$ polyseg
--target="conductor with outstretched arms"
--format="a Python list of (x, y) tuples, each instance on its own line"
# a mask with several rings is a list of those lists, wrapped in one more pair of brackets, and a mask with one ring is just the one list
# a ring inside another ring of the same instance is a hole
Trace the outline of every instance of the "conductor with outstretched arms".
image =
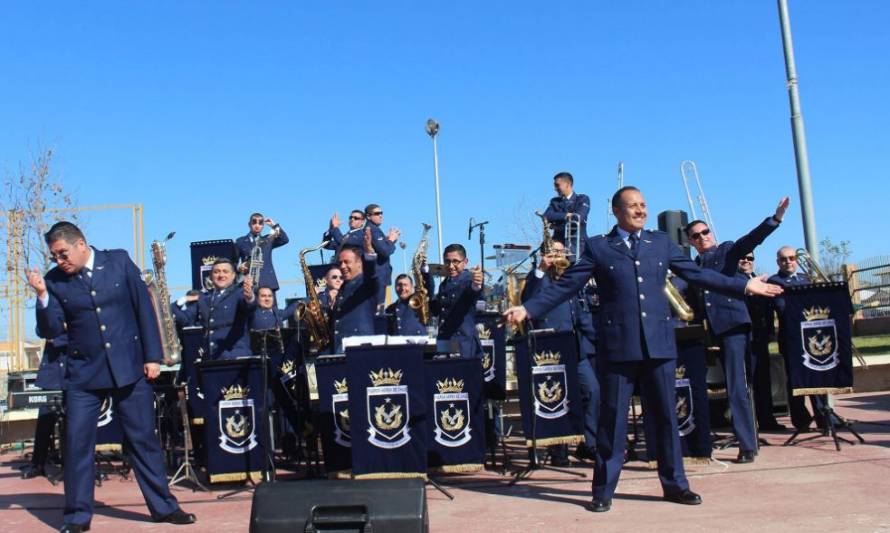
[(504, 313), (505, 320), (515, 323), (544, 315), (559, 304), (571, 298), (593, 277), (597, 283), (600, 299), (600, 309), (597, 319), (597, 368), (601, 389), (601, 410), (598, 429), (591, 512), (609, 511), (623, 465), (627, 424), (627, 414), (635, 382), (639, 380), (642, 391), (651, 399), (651, 413), (656, 423), (656, 433), (658, 470), (665, 500), (686, 505), (701, 504), (701, 496), (691, 491), (684, 471), (675, 410), (675, 373), (677, 353), (671, 309), (663, 288), (669, 270), (688, 282), (714, 290), (741, 295), (746, 292), (767, 296), (781, 293), (781, 289), (757, 278), (749, 280), (728, 276), (699, 267), (674, 244), (666, 233), (644, 229), (647, 218), (647, 207), (641, 191), (632, 186), (620, 188), (612, 197), (611, 204), (617, 224), (608, 234), (589, 238), (580, 259), (547, 291), (538, 294), (523, 305), (511, 308)]
[(98, 250), (88, 245), (81, 229), (69, 222), (58, 222), (44, 236), (55, 266), (44, 278), (38, 270), (27, 270), (28, 282), (39, 298), (36, 307), (38, 334), (45, 338), (57, 338), (67, 331), (68, 345), (66, 384), (66, 414), (64, 486), (65, 496), (64, 523), (60, 531), (76, 533), (90, 528), (94, 502), (94, 458), (99, 410), (104, 399), (110, 397), (117, 407), (136, 478), (154, 521), (181, 524), (195, 523), (195, 515), (182, 511), (168, 489), (163, 455), (155, 428), (154, 393), (148, 382), (158, 376), (163, 355), (160, 334), (147, 288), (137, 267), (124, 250)]

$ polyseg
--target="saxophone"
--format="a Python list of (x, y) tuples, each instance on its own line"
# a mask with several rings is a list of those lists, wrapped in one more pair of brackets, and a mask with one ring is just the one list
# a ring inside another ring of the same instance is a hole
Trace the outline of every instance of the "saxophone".
[[(521, 277), (516, 271), (517, 265), (505, 271), (506, 281), (506, 294), (509, 307), (522, 306), (521, 295), (526, 283), (526, 279)], [(513, 336), (521, 336), (525, 334), (525, 323), (520, 323), (512, 326)]]
[(302, 249), (299, 253), (300, 264), (304, 277), (308, 302), (299, 304), (294, 315), (297, 320), (304, 322), (307, 328), (310, 343), (319, 351), (323, 351), (333, 343), (327, 315), (316, 293), (314, 280), (305, 259), (305, 255), (326, 246), (329, 241), (325, 241), (315, 247)]
[(428, 325), (430, 320), (429, 290), (425, 285), (422, 269), (427, 260), (428, 235), (431, 225), (423, 223), (423, 230), (421, 239), (412, 260), (412, 271), (415, 281), (415, 292), (409, 299), (408, 304), (416, 313), (421, 324)]
[(152, 241), (151, 246), (152, 260), (154, 271), (148, 275), (146, 279), (161, 338), (163, 353), (163, 360), (166, 365), (171, 366), (179, 362), (181, 358), (181, 349), (172, 312), (170, 308), (170, 299), (165, 272), (166, 260), (166, 242), (174, 236), (175, 232), (171, 232), (164, 241)]
[[(541, 218), (543, 231), (543, 240), (540, 248), (542, 255), (547, 255), (553, 251), (553, 240), (551, 227), (550, 223), (540, 211), (535, 211), (535, 214)], [(559, 278), (564, 271), (570, 266), (570, 261), (563, 255), (553, 258), (554, 277)]]

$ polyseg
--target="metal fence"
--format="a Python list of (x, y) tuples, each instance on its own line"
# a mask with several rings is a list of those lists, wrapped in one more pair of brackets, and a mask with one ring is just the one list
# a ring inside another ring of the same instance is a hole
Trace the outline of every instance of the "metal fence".
[(849, 285), (854, 306), (858, 311), (855, 318), (870, 318), (886, 316), (890, 316), (890, 256), (876, 256), (853, 264), (845, 265), (844, 269)]

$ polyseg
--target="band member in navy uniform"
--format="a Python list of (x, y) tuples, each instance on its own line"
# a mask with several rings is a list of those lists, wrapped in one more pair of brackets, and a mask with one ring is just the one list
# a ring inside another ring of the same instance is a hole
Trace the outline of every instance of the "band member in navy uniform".
[[(67, 341), (67, 335), (63, 334), (53, 339), (46, 339), (42, 356), (35, 383), (38, 388), (48, 391), (55, 391), (64, 389), (64, 382)], [(36, 425), (32, 457), (29, 465), (24, 468), (21, 475), (23, 480), (46, 475), (45, 467), (52, 441), (54, 427), (58, 419), (59, 413), (50, 406), (40, 406), (38, 410), (38, 417)]]
[(602, 512), (609, 510), (623, 464), (630, 398), (636, 381), (651, 400), (652, 414), (656, 423), (658, 469), (665, 500), (690, 505), (702, 503), (700, 496), (691, 491), (684, 471), (675, 410), (676, 397), (675, 374), (677, 352), (670, 306), (663, 289), (668, 269), (689, 282), (726, 292), (742, 294), (746, 291), (766, 295), (778, 294), (782, 290), (756, 279), (747, 281), (697, 267), (664, 232), (643, 230), (647, 217), (647, 207), (640, 191), (634, 187), (623, 187), (612, 196), (612, 209), (618, 223), (609, 234), (588, 239), (583, 255), (548, 291), (540, 293), (524, 305), (511, 308), (504, 313), (504, 318), (512, 323), (545, 315), (558, 304), (573, 297), (593, 276), (597, 284), (600, 304), (598, 319), (597, 373), (602, 390), (591, 511)]
[(102, 402), (109, 396), (117, 407), (135, 474), (153, 520), (178, 524), (195, 523), (195, 516), (181, 510), (168, 488), (163, 454), (155, 429), (154, 393), (148, 382), (159, 375), (163, 351), (156, 319), (147, 288), (137, 268), (124, 250), (100, 251), (87, 245), (85, 237), (76, 225), (59, 221), (44, 236), (50, 252), (57, 265), (44, 276), (37, 270), (27, 270), (28, 281), (39, 297), (36, 309), (38, 333), (44, 338), (55, 338), (68, 332), (66, 387), (66, 433), (64, 468), (65, 506), (63, 532), (88, 531), (93, 513), (95, 469), (94, 459), (99, 412)]
[(377, 294), (380, 281), (376, 274), (377, 258), (372, 245), (372, 232), (370, 228), (365, 228), (364, 254), (361, 249), (345, 245), (338, 254), (339, 264), (344, 280), (331, 310), (331, 321), (334, 338), (333, 353), (343, 353), (343, 339), (352, 336), (372, 335), (375, 333), (374, 320), (377, 308)]
[(292, 318), (299, 302), (294, 302), (284, 309), (277, 308), (274, 293), (270, 287), (264, 286), (257, 291), (257, 305), (254, 309), (251, 316), (249, 329), (254, 330), (260, 330), (277, 329), (286, 326)]
[(249, 328), (250, 319), (256, 304), (256, 297), (253, 291), (251, 276), (245, 276), (242, 285), (235, 284), (235, 272), (233, 264), (228, 258), (220, 258), (214, 262), (211, 272), (211, 278), (214, 288), (200, 296), (196, 306), (188, 309), (184, 312), (174, 306), (173, 311), (177, 321), (192, 326), (199, 325), (204, 327), (207, 340), (207, 347), (209, 354), (205, 359), (232, 359), (251, 355)]
[[(720, 349), (719, 354), (724, 371), (733, 430), (738, 442), (739, 451), (736, 463), (752, 463), (758, 450), (754, 416), (748, 384), (752, 380), (755, 363), (750, 345), (751, 321), (744, 298), (705, 290), (697, 291), (704, 305), (700, 306), (716, 344)], [(685, 229), (690, 242), (697, 252), (696, 263), (704, 268), (716, 271), (728, 276), (737, 275), (739, 259), (751, 252), (767, 238), (780, 224), (789, 203), (789, 198), (785, 196), (780, 202), (772, 216), (768, 217), (749, 233), (735, 241), (724, 241), (718, 245), (708, 225), (703, 220), (695, 220), (689, 223)]]
[(386, 313), (389, 317), (389, 335), (416, 336), (427, 336), (427, 327), (422, 324), (418, 318), (416, 310), (410, 307), (409, 303), (410, 299), (414, 294), (414, 284), (410, 276), (406, 274), (400, 274), (396, 279), (395, 288), (398, 299), (387, 307)]
[[(246, 235), (238, 238), (235, 242), (240, 262), (239, 271), (246, 274), (249, 269), (249, 260), (257, 239), (261, 239), (260, 243), (262, 254), (263, 265), (260, 271), (260, 280), (264, 286), (270, 287), (274, 292), (278, 290), (279, 286), (272, 260), (272, 250), (288, 243), (289, 239), (284, 230), (272, 218), (265, 218), (261, 213), (254, 213), (250, 216), (249, 223), (250, 232)], [(265, 236), (260, 235), (264, 224), (269, 226), (273, 231)]]
[(343, 283), (343, 277), (342, 272), (339, 267), (333, 266), (325, 273), (325, 286), (323, 291), (318, 295), (320, 303), (326, 311), (330, 310), (336, 300)]
[[(826, 425), (823, 417), (819, 415), (819, 407), (828, 401), (826, 395), (811, 395), (810, 400), (815, 414), (811, 414), (807, 409), (804, 396), (792, 396), (790, 384), (790, 374), (787, 370), (787, 356), (788, 350), (785, 346), (787, 342), (799, 342), (798, 337), (793, 337), (800, 334), (796, 332), (786, 332), (781, 329), (781, 319), (776, 339), (779, 349), (785, 360), (786, 370), (789, 380), (786, 384), (789, 410), (792, 424), (797, 431), (803, 432), (808, 430), (811, 422), (815, 419), (818, 427), (822, 428)], [(791, 246), (782, 246), (777, 253), (777, 263), (779, 271), (769, 278), (769, 282), (783, 287), (812, 284), (812, 280), (806, 273), (797, 272), (798, 266), (797, 251)], [(785, 301), (782, 296), (772, 301), (774, 311), (780, 318), (784, 311)], [(790, 340), (787, 336), (792, 336), (794, 340)]]
[[(592, 323), (591, 303), (586, 287), (580, 290), (578, 294), (559, 304), (546, 314), (531, 320), (533, 329), (546, 329), (551, 328), (557, 331), (575, 331), (577, 340), (579, 360), (578, 365), (579, 387), (584, 418), (584, 443), (578, 447), (575, 455), (580, 459), (593, 459), (596, 445), (596, 433), (598, 422), (600, 388), (593, 369), (595, 362), (591, 359), (595, 354), (595, 330)], [(560, 241), (554, 241), (550, 251), (542, 251), (541, 264), (528, 274), (521, 298), (524, 303), (541, 292), (546, 292), (561, 276), (568, 265), (565, 259), (565, 247)], [(568, 460), (564, 445), (551, 447), (551, 454), (554, 466), (568, 466)]]
[[(774, 415), (771, 385), (771, 370), (769, 348), (769, 342), (774, 330), (771, 300), (757, 296), (748, 296), (746, 302), (751, 320), (752, 338), (751, 342), (754, 364), (752, 387), (754, 396), (755, 414), (759, 431), (782, 431), (786, 429), (784, 425), (778, 423)], [(752, 252), (739, 259), (738, 267), (739, 273), (746, 278), (755, 277), (755, 258)]]
[(476, 306), (482, 295), (484, 275), (480, 267), (476, 266), (471, 270), (465, 270), (468, 262), (465, 248), (459, 244), (450, 244), (443, 250), (443, 261), (449, 274), (439, 286), (437, 296), (431, 303), (431, 313), (438, 316), (438, 340), (452, 340), (458, 342), (461, 356), (465, 358), (481, 358), (482, 350), (476, 326)]
[[(334, 213), (330, 220), (329, 228), (323, 235), (323, 241), (327, 241), (326, 249), (337, 251), (343, 246), (348, 245), (363, 249), (364, 234), (363, 229), (366, 223), (365, 213), (361, 210), (353, 210), (350, 214), (348, 222), (349, 230), (345, 235), (339, 228), (341, 222), (338, 214)], [(333, 262), (338, 261), (335, 255)]]
[(396, 243), (400, 236), (400, 231), (396, 228), (390, 228), (387, 234), (383, 233), (382, 226), (384, 214), (382, 208), (377, 204), (369, 204), (364, 211), (369, 223), (366, 225), (372, 230), (372, 242), (377, 261), (376, 273), (380, 281), (377, 297), (378, 306), (382, 309), (386, 302), (386, 292), (391, 283), (392, 269), (390, 258), (396, 249)]
[(544, 215), (553, 228), (553, 237), (561, 242), (565, 240), (565, 226), (570, 217), (574, 217), (580, 224), (580, 241), (582, 250), (587, 238), (586, 227), (590, 206), (590, 201), (588, 195), (573, 193), (573, 176), (567, 172), (560, 172), (553, 177), (553, 184), (557, 195), (551, 199)]

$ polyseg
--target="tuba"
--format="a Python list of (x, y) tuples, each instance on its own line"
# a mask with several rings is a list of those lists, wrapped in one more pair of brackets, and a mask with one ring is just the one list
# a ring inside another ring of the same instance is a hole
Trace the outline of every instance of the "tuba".
[(796, 250), (796, 252), (798, 259), (798, 264), (803, 272), (805, 272), (810, 278), (813, 283), (828, 283), (832, 281), (830, 277), (821, 266), (818, 262), (815, 261), (806, 249), (800, 248)]
[(315, 289), (315, 283), (305, 259), (305, 255), (326, 246), (329, 241), (325, 241), (314, 247), (302, 249), (299, 253), (300, 264), (304, 277), (308, 302), (299, 304), (294, 314), (295, 318), (306, 325), (310, 342), (318, 351), (322, 351), (332, 344), (332, 337), (327, 315), (321, 304)]
[(170, 299), (165, 272), (166, 260), (166, 241), (171, 240), (176, 232), (170, 232), (164, 241), (152, 241), (151, 246), (152, 261), (154, 270), (145, 275), (161, 338), (163, 353), (163, 360), (166, 365), (171, 366), (179, 362), (181, 358), (181, 348), (176, 329), (175, 321), (170, 308)]
[(428, 235), (431, 225), (423, 223), (423, 230), (421, 239), (412, 260), (412, 271), (415, 281), (415, 292), (409, 299), (408, 304), (416, 313), (421, 324), (425, 326), (429, 324), (430, 319), (429, 290), (425, 285), (422, 269), (427, 260)]
[[(551, 253), (553, 249), (553, 238), (550, 223), (540, 211), (535, 211), (535, 214), (541, 218), (543, 231), (543, 240), (540, 248), (543, 255)], [(556, 257), (553, 261), (555, 277), (560, 277), (562, 273), (570, 266), (569, 260), (564, 256), (560, 257)]]
[(673, 276), (669, 273), (665, 281), (664, 291), (670, 305), (676, 316), (681, 320), (688, 322), (694, 318), (694, 312), (677, 288), (673, 284), (669, 279)]

